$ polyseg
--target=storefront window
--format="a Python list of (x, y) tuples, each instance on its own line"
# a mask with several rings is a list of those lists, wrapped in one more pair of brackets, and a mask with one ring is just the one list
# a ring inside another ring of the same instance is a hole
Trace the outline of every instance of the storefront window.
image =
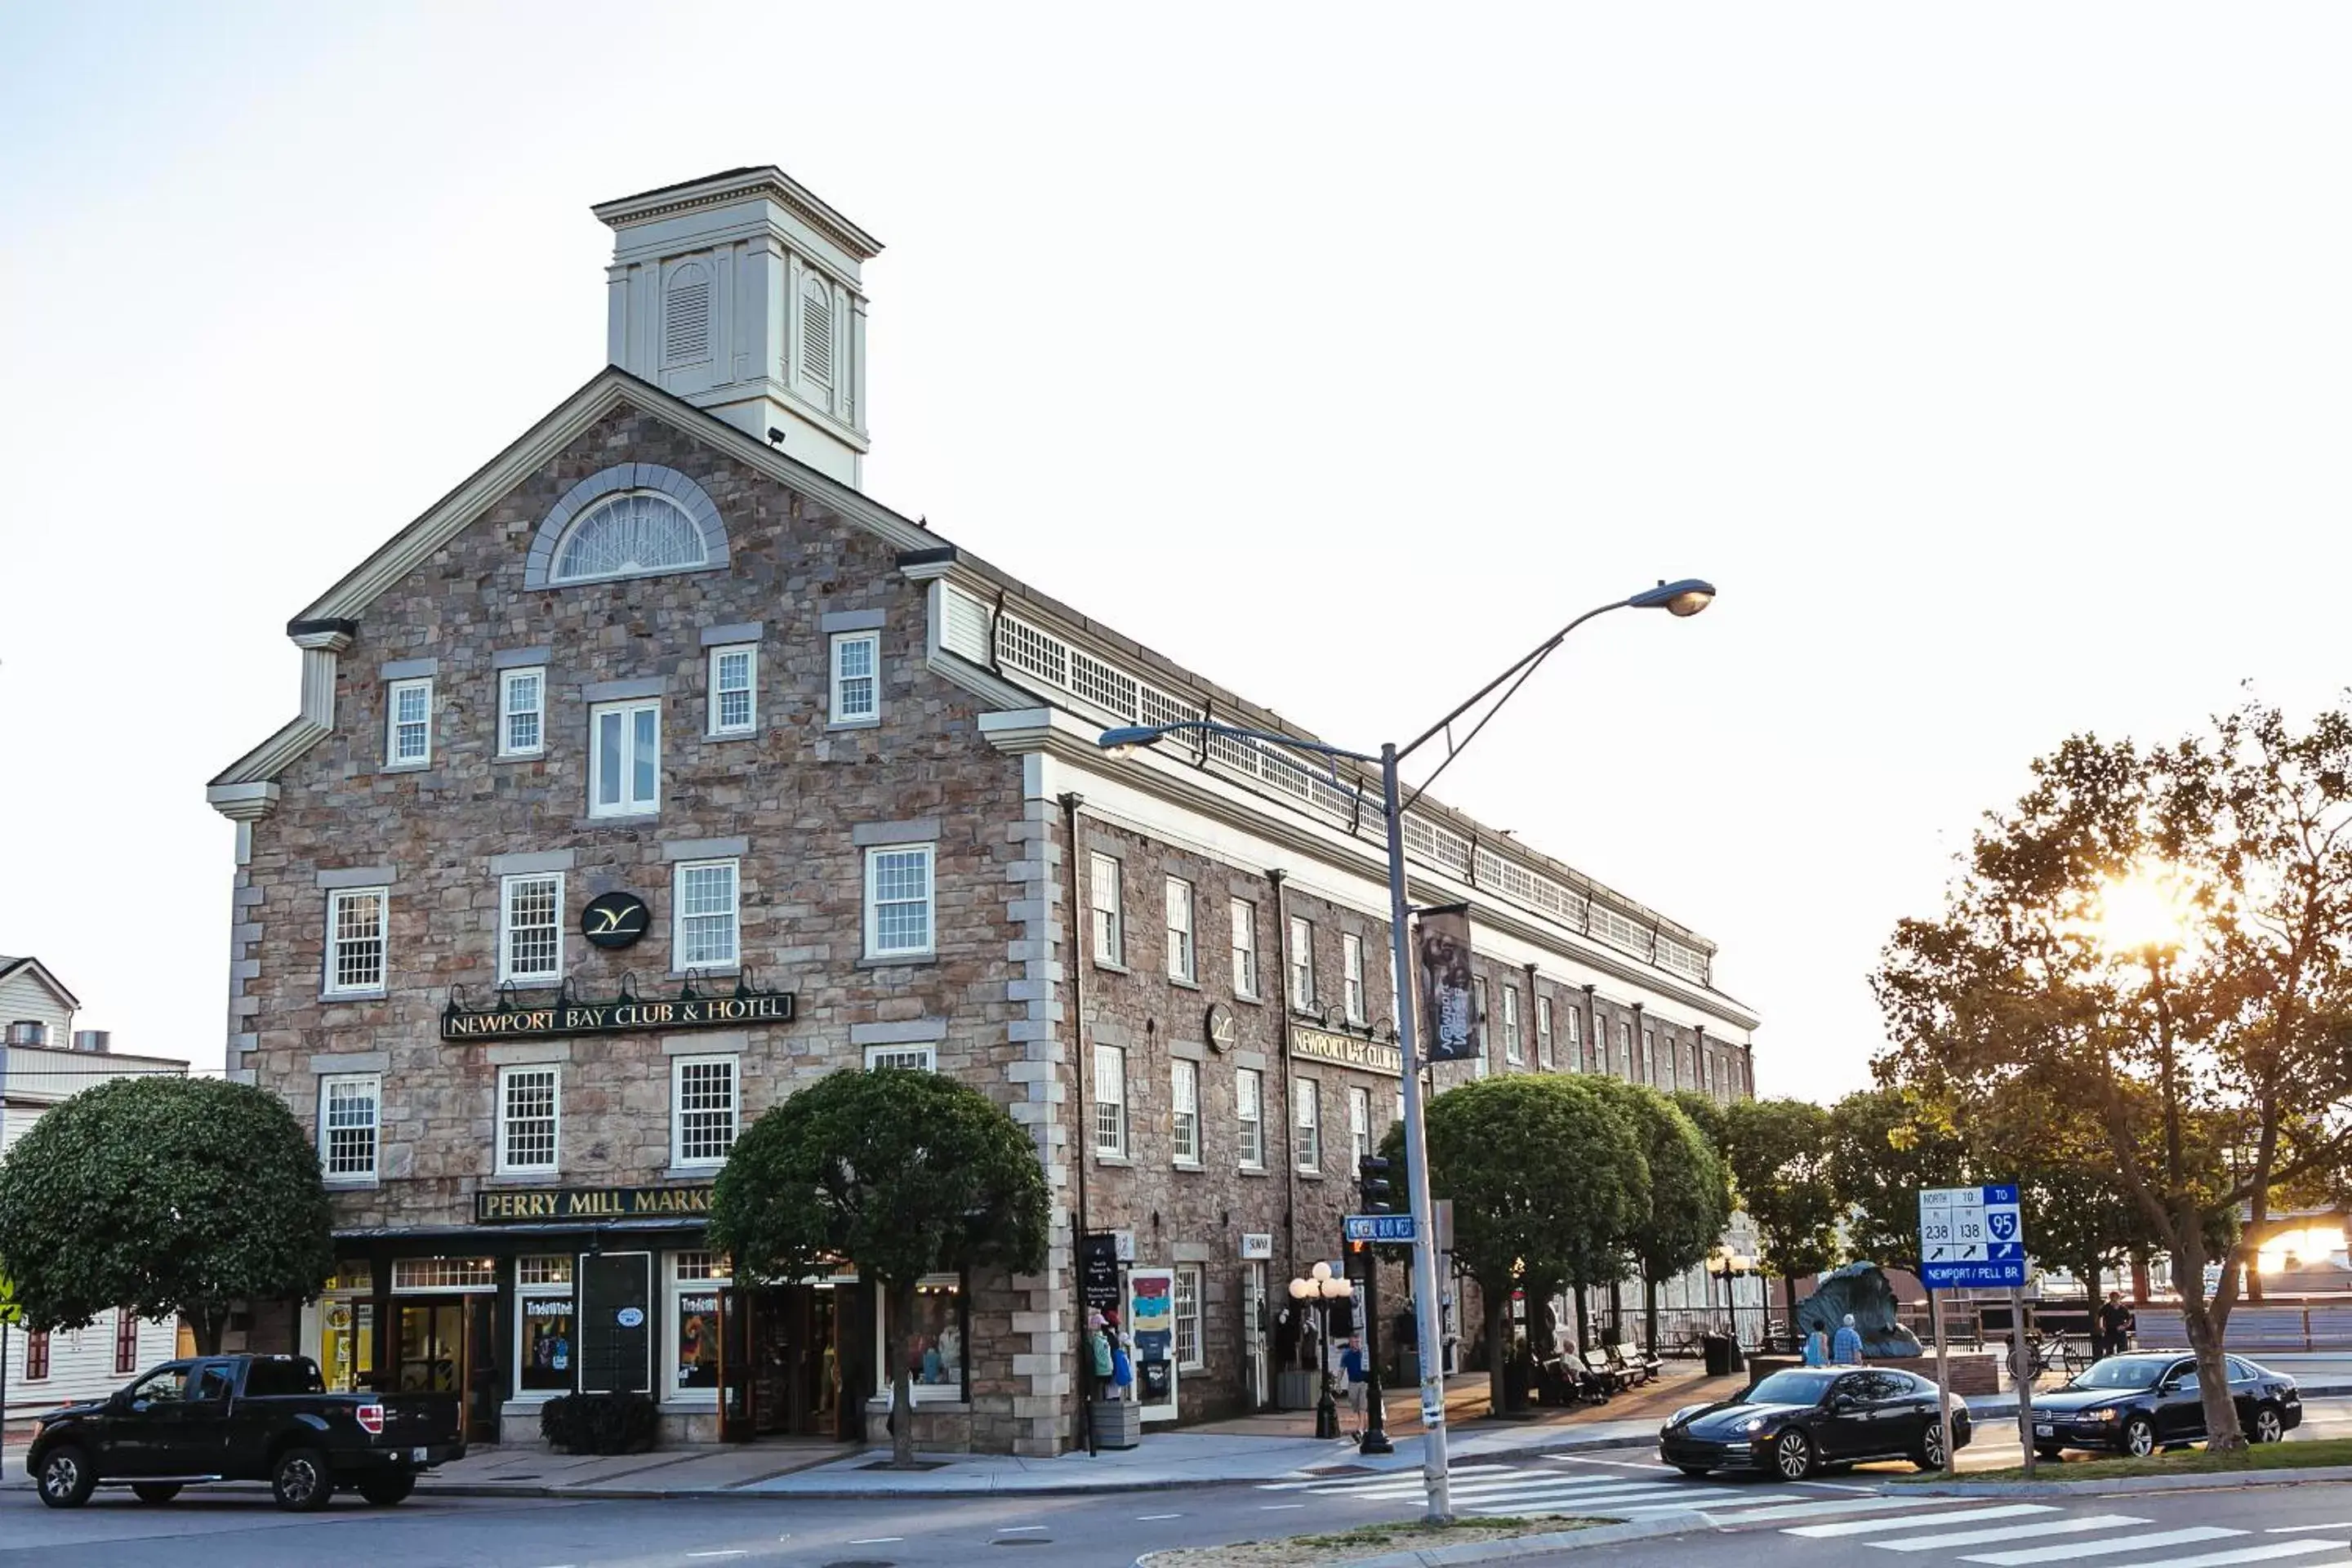
[(374, 1362), (374, 1307), (373, 1301), (330, 1298), (321, 1302), (321, 1371), (327, 1390), (340, 1393), (355, 1392), (362, 1386), (361, 1379), (373, 1369)]
[(963, 1398), (965, 1376), (964, 1353), (965, 1329), (963, 1296), (956, 1276), (935, 1276), (919, 1282), (915, 1296), (913, 1320), (902, 1344), (915, 1399), (957, 1401)]
[(573, 1384), (572, 1357), (576, 1336), (574, 1300), (568, 1293), (562, 1295), (531, 1294), (519, 1297), (522, 1346), (520, 1363), (519, 1392), (526, 1394), (570, 1392)]
[(727, 1282), (724, 1260), (710, 1253), (682, 1253), (673, 1255), (669, 1331), (671, 1337), (673, 1389), (679, 1394), (714, 1393), (719, 1387), (720, 1289)]

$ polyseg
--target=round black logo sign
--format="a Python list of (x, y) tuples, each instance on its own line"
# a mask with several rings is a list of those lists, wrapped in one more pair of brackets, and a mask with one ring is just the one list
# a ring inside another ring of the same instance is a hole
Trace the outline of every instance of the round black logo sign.
[(1234, 1015), (1230, 1007), (1219, 1002), (1207, 1010), (1205, 1031), (1209, 1045), (1221, 1053), (1231, 1050), (1235, 1043), (1237, 1031)]
[(583, 908), (581, 923), (582, 934), (593, 946), (604, 949), (625, 948), (639, 940), (649, 927), (650, 914), (645, 900), (634, 893), (616, 891), (600, 895)]

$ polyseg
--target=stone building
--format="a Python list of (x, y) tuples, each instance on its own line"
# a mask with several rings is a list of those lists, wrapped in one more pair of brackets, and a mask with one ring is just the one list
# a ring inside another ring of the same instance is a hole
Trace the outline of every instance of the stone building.
[[(1094, 743), (1104, 725), (1202, 715), (1273, 725), (1274, 718), (864, 496), (866, 263), (879, 243), (776, 169), (741, 170), (611, 202), (610, 365), (291, 620), (303, 664), (299, 715), (212, 782), (208, 798), (237, 826), (228, 1068), (276, 1090), (317, 1128), (345, 1260), (321, 1302), (278, 1310), (276, 1331), (343, 1380), (465, 1390), (477, 1437), (528, 1436), (534, 1402), (560, 1390), (646, 1387), (675, 1436), (878, 1431), (887, 1353), (915, 1369), (921, 1441), (1039, 1454), (1076, 1440), (1079, 1384), (1076, 1235), (1117, 1233), (1135, 1286), (1171, 1296), (1175, 1385), (1152, 1419), (1206, 1419), (1266, 1400), (1273, 1312), (1293, 1271), (1336, 1252), (1358, 1149), (1378, 1141), (1397, 1108), (1381, 848), (1354, 789), (1275, 749), (1221, 742), (1111, 761)], [(701, 1238), (708, 1188), (736, 1131), (816, 1075), (879, 1064), (957, 1074), (1033, 1131), (1057, 1205), (1052, 1259), (1040, 1276), (934, 1279), (893, 1352), (856, 1270), (782, 1285), (732, 1280)], [(1488, 1059), (1448, 1071), (1612, 1070), (1731, 1096), (1748, 1091), (1753, 1015), (1709, 984), (1712, 946), (1678, 924), (1428, 801), (1412, 817), (1414, 898), (1475, 904)]]

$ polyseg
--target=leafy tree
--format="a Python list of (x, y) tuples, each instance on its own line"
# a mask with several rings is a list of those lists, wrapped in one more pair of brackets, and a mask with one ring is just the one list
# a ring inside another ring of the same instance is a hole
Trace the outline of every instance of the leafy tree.
[(1627, 1114), (1588, 1077), (1520, 1073), (1452, 1087), (1427, 1103), (1426, 1133), (1432, 1193), (1453, 1201), (1455, 1263), (1478, 1283), (1484, 1306), (1493, 1408), (1504, 1409), (1509, 1299), (1515, 1287), (1556, 1279), (1582, 1282), (1616, 1278), (1622, 1239), (1642, 1212), (1649, 1176), (1639, 1134)]
[(1727, 1161), (1727, 1108), (1709, 1095), (1689, 1089), (1680, 1089), (1671, 1091), (1668, 1097), (1704, 1135), (1720, 1161)]
[(108, 1309), (124, 1308), (145, 1319), (186, 1318), (203, 1354), (217, 1353), (232, 1304), (241, 1300), (316, 1297), (334, 1267), (331, 1213), (315, 1148), (281, 1100), (257, 1088), (222, 1080), (155, 1076), (113, 1080), (78, 1093), (44, 1115), (0, 1163), (0, 1247), (26, 1328), (40, 1331), (87, 1326)]
[[(2113, 1178), (2171, 1260), (2187, 1335), (2199, 1363), (2211, 1447), (2225, 1451), (2244, 1444), (2222, 1367), (2222, 1340), (2244, 1266), (2276, 1228), (2272, 1208), (2337, 1187), (2352, 1148), (2352, 715), (2327, 712), (2299, 731), (2276, 710), (2252, 705), (2172, 745), (2146, 747), (2076, 735), (2034, 763), (2028, 794), (1979, 828), (1939, 918), (1901, 922), (1873, 980), (1893, 1039), (1888, 1073), (1940, 1076), (1979, 1096), (2029, 1078), (2084, 1109), (2105, 1136), (2085, 1167)], [(2223, 1267), (2209, 1293), (2204, 1268), (2218, 1254)]]
[(1838, 1101), (1829, 1111), (1828, 1180), (1843, 1209), (1848, 1252), (1918, 1272), (1918, 1194), (1922, 1187), (1959, 1185), (1974, 1180), (1968, 1147), (1954, 1124), (1948, 1106), (1907, 1086), (1858, 1091)]
[(1794, 1321), (1796, 1276), (1815, 1274), (1832, 1266), (1836, 1259), (1837, 1197), (1828, 1173), (1829, 1118), (1826, 1109), (1809, 1101), (1784, 1098), (1738, 1101), (1727, 1109), (1725, 1119), (1728, 1163), (1741, 1208), (1754, 1220), (1759, 1236), (1762, 1266), (1783, 1279), (1787, 1320)]
[[(714, 1186), (710, 1224), (711, 1243), (732, 1256), (739, 1278), (792, 1279), (850, 1260), (882, 1289), (900, 1337), (913, 1322), (917, 1283), (924, 1275), (991, 1268), (1034, 1274), (1045, 1264), (1048, 1222), (1047, 1187), (1033, 1141), (1003, 1109), (966, 1084), (928, 1072), (884, 1068), (838, 1071), (797, 1092), (761, 1116), (738, 1140)], [(908, 1356), (891, 1353), (894, 1465), (904, 1469), (913, 1464), (912, 1402)]]
[(1649, 1087), (1609, 1079), (1594, 1079), (1594, 1085), (1617, 1102), (1640, 1137), (1649, 1179), (1633, 1224), (1620, 1241), (1643, 1283), (1646, 1342), (1654, 1349), (1658, 1344), (1658, 1285), (1703, 1262), (1720, 1240), (1730, 1214), (1729, 1178), (1713, 1145), (1675, 1098)]

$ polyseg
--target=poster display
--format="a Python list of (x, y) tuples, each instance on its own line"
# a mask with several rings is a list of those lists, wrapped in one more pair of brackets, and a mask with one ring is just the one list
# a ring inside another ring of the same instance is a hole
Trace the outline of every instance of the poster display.
[(1473, 989), (1472, 948), (1468, 903), (1423, 910), (1418, 918), (1415, 953), (1426, 1061), (1474, 1060), (1478, 1055)]
[[(1174, 1363), (1174, 1269), (1163, 1267), (1139, 1267), (1129, 1269), (1127, 1281), (1128, 1311), (1126, 1320), (1137, 1370), (1136, 1394), (1140, 1405), (1140, 1419), (1147, 1423), (1171, 1423), (1177, 1419), (1178, 1391)], [(1146, 1396), (1144, 1364), (1155, 1361), (1166, 1366), (1166, 1396), (1156, 1402)]]

